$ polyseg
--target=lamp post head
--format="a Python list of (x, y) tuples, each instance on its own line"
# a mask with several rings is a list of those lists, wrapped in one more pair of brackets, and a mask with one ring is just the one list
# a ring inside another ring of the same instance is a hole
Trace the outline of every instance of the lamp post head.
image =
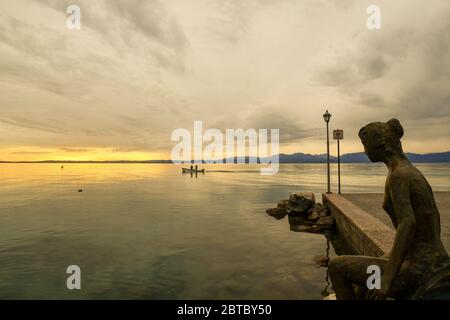
[(323, 117), (326, 123), (328, 123), (330, 121), (331, 115), (328, 111), (328, 109), (325, 114), (324, 113)]

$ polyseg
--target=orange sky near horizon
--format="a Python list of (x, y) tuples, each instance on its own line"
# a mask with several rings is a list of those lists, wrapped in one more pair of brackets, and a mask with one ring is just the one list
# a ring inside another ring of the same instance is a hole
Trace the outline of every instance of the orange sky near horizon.
[(72, 151), (67, 151), (56, 149), (32, 147), (26, 148), (12, 148), (0, 149), (0, 161), (44, 161), (48, 160), (55, 161), (111, 161), (128, 160), (132, 161), (155, 160), (165, 160), (169, 159), (167, 155), (162, 153), (131, 151), (125, 152), (115, 151), (111, 149), (103, 148), (85, 148), (82, 152)]
[[(68, 148), (64, 149), (52, 148), (28, 147), (10, 147), (8, 148), (0, 148), (0, 161), (44, 161), (48, 160), (55, 161), (117, 161), (121, 160), (130, 161), (159, 160), (170, 160), (171, 156), (170, 150), (166, 152), (136, 151), (118, 151), (111, 148)], [(423, 150), (429, 150), (424, 152), (415, 152), (421, 147), (413, 142), (404, 141), (403, 145), (405, 152), (420, 153), (426, 153), (445, 152), (450, 151), (450, 149), (437, 149), (446, 142), (438, 139), (432, 144)], [(315, 154), (326, 154), (326, 147), (325, 138), (316, 147), (315, 152), (308, 152), (302, 151), (300, 146), (295, 144), (287, 145), (279, 151), (280, 153), (291, 154), (301, 152)], [(345, 139), (341, 143), (341, 154), (360, 152), (364, 152), (362, 144), (351, 145), (347, 145)], [(337, 157), (336, 143), (330, 138), (330, 154)], [(202, 159), (213, 159), (205, 154)], [(229, 157), (226, 153), (224, 149), (224, 158)], [(203, 148), (208, 144), (204, 141)], [(177, 143), (173, 142), (174, 146)]]

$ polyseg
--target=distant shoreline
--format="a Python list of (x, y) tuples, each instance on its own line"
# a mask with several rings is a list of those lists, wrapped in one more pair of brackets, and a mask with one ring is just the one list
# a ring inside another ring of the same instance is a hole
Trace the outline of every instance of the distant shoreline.
[[(73, 163), (86, 164), (172, 164), (172, 160), (117, 160), (95, 161), (86, 160), (82, 161), (70, 160), (44, 160), (40, 161), (0, 161), (0, 163), (38, 163), (69, 164)], [(286, 163), (297, 164), (303, 164), (326, 163), (327, 159), (326, 154), (322, 154), (316, 155), (300, 153), (293, 154), (278, 154), (280, 164)], [(450, 150), (449, 152), (433, 153), (424, 154), (408, 153), (406, 154), (409, 160), (414, 163), (450, 163)], [(370, 161), (364, 153), (350, 153), (341, 155), (341, 163), (369, 163)], [(223, 159), (223, 163), (218, 164), (236, 164), (238, 158), (242, 163), (238, 164), (248, 164), (251, 160), (257, 164), (261, 162), (268, 163), (269, 158), (241, 157), (235, 157), (233, 158)], [(205, 160), (197, 163), (208, 164), (214, 164), (212, 160)], [(337, 162), (337, 157), (333, 156), (330, 156), (330, 160), (333, 164)], [(190, 163), (184, 163), (184, 165), (188, 165)]]
[(126, 160), (122, 161), (85, 161), (63, 160), (59, 161), (53, 160), (44, 160), (42, 161), (0, 161), (0, 164), (4, 163), (5, 164), (172, 164), (172, 161), (168, 160), (164, 160), (146, 161), (147, 160), (139, 161), (130, 161)]

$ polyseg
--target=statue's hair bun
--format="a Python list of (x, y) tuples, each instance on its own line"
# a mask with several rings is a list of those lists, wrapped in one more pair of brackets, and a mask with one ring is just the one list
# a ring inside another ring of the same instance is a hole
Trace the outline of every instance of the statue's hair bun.
[(401, 139), (402, 138), (404, 134), (404, 130), (399, 120), (394, 118), (394, 119), (389, 120), (387, 123), (391, 132), (392, 132), (397, 139)]

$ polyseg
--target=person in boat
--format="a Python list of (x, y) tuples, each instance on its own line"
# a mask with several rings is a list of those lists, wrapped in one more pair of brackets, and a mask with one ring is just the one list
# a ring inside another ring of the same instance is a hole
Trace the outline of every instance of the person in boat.
[(191, 164), (190, 170), (193, 171), (193, 166)]
[(195, 167), (195, 171), (198, 171), (198, 166), (196, 165)]

